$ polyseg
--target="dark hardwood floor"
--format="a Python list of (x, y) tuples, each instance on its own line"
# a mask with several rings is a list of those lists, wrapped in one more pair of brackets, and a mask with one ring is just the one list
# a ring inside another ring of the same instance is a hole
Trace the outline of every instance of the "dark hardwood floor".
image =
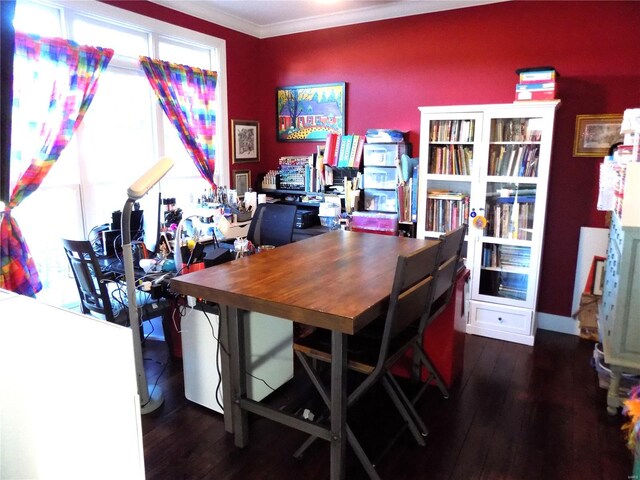
[[(573, 336), (538, 330), (535, 348), (471, 335), (466, 336), (464, 368), (448, 399), (443, 399), (435, 387), (428, 389), (418, 406), (430, 430), (426, 447), (418, 447), (406, 431), (376, 466), (382, 479), (528, 479), (625, 480), (631, 475), (633, 458), (625, 446), (621, 427), (625, 420), (622, 415), (610, 416), (606, 413), (606, 391), (598, 387), (597, 376), (590, 362), (594, 346), (593, 342)], [(305, 435), (264, 419), (252, 420), (249, 447), (236, 449), (231, 435), (224, 432), (223, 416), (184, 399), (181, 360), (169, 358), (167, 346), (162, 342), (147, 340), (144, 355), (149, 384), (153, 384), (160, 373), (159, 383), (166, 401), (160, 409), (142, 418), (146, 473), (147, 480), (165, 479), (266, 480), (300, 479), (311, 480), (328, 478), (328, 445), (320, 440), (310, 448), (301, 460), (293, 459), (292, 452), (305, 440)], [(386, 407), (386, 394), (373, 392), (361, 407), (363, 413), (349, 420), (357, 436), (372, 455), (380, 452), (379, 440), (394, 434), (388, 426), (396, 423), (395, 411)], [(303, 371), (297, 372), (294, 380), (270, 396), (269, 402), (294, 405), (298, 398), (311, 399), (312, 393)], [(367, 478), (350, 450), (346, 478), (353, 479)]]

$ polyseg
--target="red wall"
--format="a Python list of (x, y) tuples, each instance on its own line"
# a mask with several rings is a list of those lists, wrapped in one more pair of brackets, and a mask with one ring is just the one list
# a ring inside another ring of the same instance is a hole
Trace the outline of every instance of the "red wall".
[(276, 141), (274, 90), (276, 86), (334, 82), (347, 82), (347, 131), (362, 134), (369, 128), (393, 128), (409, 131), (408, 139), (417, 153), (419, 142), (419, 106), (513, 102), (517, 68), (552, 64), (559, 72), (561, 106), (558, 112), (554, 140), (545, 245), (539, 301), (539, 311), (564, 316), (570, 316), (580, 226), (604, 227), (604, 214), (595, 209), (599, 159), (572, 156), (575, 118), (578, 114), (620, 113), (626, 108), (640, 106), (640, 1), (553, 2), (516, 1), (465, 9), (363, 24), (259, 40), (143, 2), (125, 2), (128, 9), (226, 39), (229, 76), (229, 118), (257, 119), (261, 126), (261, 163), (252, 166), (254, 175), (277, 166), (277, 160), (281, 155), (311, 153), (316, 144), (280, 143)]

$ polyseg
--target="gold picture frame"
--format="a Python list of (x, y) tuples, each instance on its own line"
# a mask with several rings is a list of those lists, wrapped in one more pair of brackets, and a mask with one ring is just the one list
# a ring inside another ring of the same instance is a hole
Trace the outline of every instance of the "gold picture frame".
[(603, 114), (601, 115), (577, 115), (576, 119), (574, 143), (573, 155), (577, 157), (604, 157), (614, 143), (620, 142), (624, 139), (620, 132), (620, 127), (622, 123), (623, 116), (620, 114)]
[(259, 151), (260, 135), (259, 122), (246, 120), (231, 120), (232, 142), (232, 158), (233, 164), (255, 162), (259, 162)]

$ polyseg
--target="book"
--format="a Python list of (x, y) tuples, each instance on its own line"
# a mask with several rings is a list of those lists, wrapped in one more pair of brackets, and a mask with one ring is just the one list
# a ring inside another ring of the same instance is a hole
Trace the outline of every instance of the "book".
[(340, 147), (338, 156), (337, 165), (339, 167), (348, 167), (349, 165), (348, 163), (349, 159), (348, 157), (353, 139), (353, 135), (343, 135), (341, 139)]
[(359, 169), (362, 159), (363, 152), (365, 140), (365, 136), (359, 135), (357, 144), (353, 166), (354, 168)]
[(338, 159), (342, 141), (342, 135), (336, 135), (334, 150), (332, 157), (332, 163), (329, 165), (334, 166), (334, 167), (338, 165)]
[(352, 135), (352, 141), (349, 152), (348, 153), (348, 162), (347, 162), (349, 167), (354, 167), (356, 153), (357, 147), (359, 140), (360, 135)]
[(334, 165), (335, 151), (335, 147), (338, 134), (331, 132), (327, 134), (325, 142), (324, 153), (324, 157), (323, 162), (327, 165)]

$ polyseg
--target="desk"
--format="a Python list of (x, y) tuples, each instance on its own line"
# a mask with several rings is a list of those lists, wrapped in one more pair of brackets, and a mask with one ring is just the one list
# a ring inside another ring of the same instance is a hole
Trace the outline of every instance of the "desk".
[[(408, 253), (427, 245), (436, 245), (438, 241), (395, 237), (353, 232), (334, 231), (251, 256), (172, 279), (170, 287), (173, 291), (218, 303), (221, 310), (222, 340), (228, 340), (230, 360), (223, 363), (223, 390), (231, 393), (225, 399), (225, 425), (228, 431), (234, 433), (236, 446), (243, 447), (248, 444), (248, 430), (247, 415), (250, 411), (331, 442), (331, 479), (344, 478), (347, 440), (346, 429), (346, 349), (348, 338), (386, 311), (386, 302), (391, 290), (398, 255)], [(243, 322), (239, 321), (244, 311), (254, 311), (284, 318), (304, 324), (332, 330), (332, 355), (335, 360), (331, 366), (331, 428), (327, 429), (282, 412), (276, 411), (246, 398), (246, 378), (244, 369)]]

